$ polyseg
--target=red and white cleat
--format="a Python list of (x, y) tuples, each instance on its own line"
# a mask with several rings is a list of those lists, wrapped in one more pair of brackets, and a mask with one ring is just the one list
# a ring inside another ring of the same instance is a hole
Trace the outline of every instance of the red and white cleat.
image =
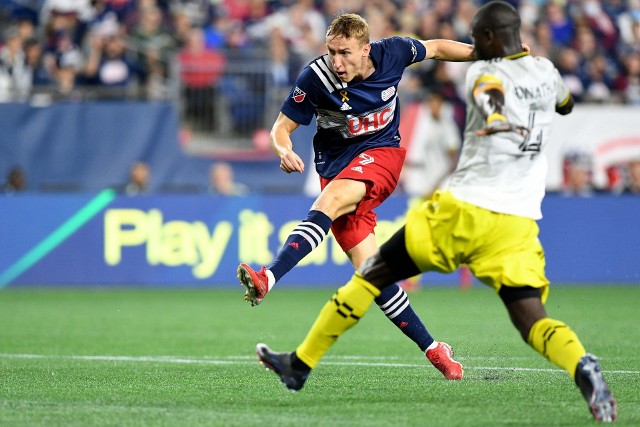
[(461, 364), (453, 359), (453, 352), (451, 348), (448, 344), (439, 341), (436, 347), (425, 352), (426, 356), (433, 365), (443, 374), (446, 379), (453, 380), (461, 380), (463, 377), (463, 369)]
[(237, 276), (241, 283), (246, 288), (245, 297), (245, 302), (250, 302), (253, 307), (261, 303), (268, 291), (268, 281), (266, 273), (266, 267), (262, 267), (258, 272), (254, 271), (249, 265), (243, 263), (238, 266), (237, 272)]

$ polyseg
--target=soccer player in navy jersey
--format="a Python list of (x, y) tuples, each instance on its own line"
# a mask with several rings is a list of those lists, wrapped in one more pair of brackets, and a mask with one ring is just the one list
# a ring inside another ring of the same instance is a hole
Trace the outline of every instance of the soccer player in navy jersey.
[[(303, 258), (321, 243), (330, 229), (356, 269), (377, 250), (374, 232), (377, 216), (372, 210), (382, 203), (395, 189), (405, 157), (405, 149), (400, 147), (398, 88), (404, 69), (412, 64), (428, 59), (455, 61), (470, 61), (474, 59), (473, 46), (449, 40), (434, 40), (422, 41), (407, 37), (392, 37), (370, 43), (368, 24), (360, 15), (344, 12), (330, 24), (326, 34), (327, 53), (312, 61), (300, 74), (271, 130), (271, 146), (280, 159), (280, 167), (285, 173), (304, 172), (305, 164), (294, 150), (290, 135), (299, 125), (308, 125), (316, 115), (317, 132), (314, 137), (315, 162), (322, 190), (307, 216), (291, 233), (271, 265), (256, 271), (243, 262), (238, 268), (238, 278), (246, 288), (245, 299), (254, 306), (259, 304), (276, 283)], [(435, 341), (411, 307), (406, 293), (395, 283), (383, 291), (376, 302), (388, 318), (420, 347), (430, 361), (448, 379), (462, 379), (462, 366), (452, 358), (453, 354), (448, 344)]]

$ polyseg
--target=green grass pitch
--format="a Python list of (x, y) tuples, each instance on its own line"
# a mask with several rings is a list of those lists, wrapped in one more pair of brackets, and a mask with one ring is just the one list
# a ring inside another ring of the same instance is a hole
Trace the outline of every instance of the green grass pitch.
[[(578, 426), (594, 424), (580, 393), (568, 376), (524, 344), (508, 320), (507, 314), (496, 294), (478, 284), (468, 292), (453, 288), (427, 288), (409, 296), (435, 338), (450, 343), (466, 369), (464, 381), (448, 382), (430, 365), (414, 344), (405, 338), (374, 306), (356, 327), (346, 333), (324, 358), (300, 393), (288, 393), (273, 374), (259, 365), (254, 353), (255, 343), (265, 342), (278, 351), (291, 350), (298, 344), (333, 291), (329, 288), (312, 290), (277, 288), (260, 306), (252, 308), (243, 302), (243, 289), (136, 290), (118, 289), (7, 289), (0, 291), (0, 426), (497, 426)], [(565, 321), (576, 331), (589, 351), (598, 355), (619, 404), (619, 425), (640, 426), (640, 287), (600, 287), (553, 286), (546, 308), (551, 316)]]

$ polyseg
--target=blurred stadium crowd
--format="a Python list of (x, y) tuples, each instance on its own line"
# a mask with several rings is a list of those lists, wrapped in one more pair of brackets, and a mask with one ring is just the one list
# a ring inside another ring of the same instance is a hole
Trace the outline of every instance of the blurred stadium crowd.
[[(394, 35), (407, 35), (422, 39), (446, 38), (470, 43), (470, 24), (474, 13), (483, 0), (0, 0), (0, 102), (29, 102), (37, 106), (59, 101), (113, 100), (164, 100), (172, 102), (180, 109), (181, 126), (211, 142), (218, 135), (225, 145), (234, 145), (233, 137), (253, 137), (260, 131), (263, 137), (303, 66), (325, 51), (325, 30), (333, 18), (342, 11), (360, 12), (370, 24), (372, 41)], [(523, 41), (529, 44), (534, 55), (547, 56), (557, 65), (578, 103), (640, 105), (640, 0), (509, 0), (521, 12)], [(399, 92), (404, 102), (419, 102), (437, 91), (451, 106), (453, 120), (460, 131), (465, 120), (464, 77), (469, 64), (425, 61), (407, 69)], [(566, 181), (571, 181), (570, 167), (587, 172), (576, 175), (576, 189), (567, 182), (567, 191), (580, 195), (590, 194), (590, 162), (566, 157)], [(640, 158), (624, 174), (634, 177), (633, 194), (640, 194)], [(10, 170), (6, 185), (12, 182)]]
[[(482, 1), (461, 0), (38, 0), (0, 0), (0, 26), (3, 30), (0, 51), (0, 102), (26, 101), (36, 94), (46, 93), (52, 99), (93, 99), (100, 98), (171, 99), (180, 83), (191, 88), (216, 86), (229, 58), (268, 60), (272, 85), (288, 87), (304, 65), (323, 51), (326, 26), (342, 9), (357, 12), (368, 18), (374, 40), (395, 34), (410, 35), (423, 39), (445, 38), (468, 42), (471, 16)], [(511, 0), (521, 13), (523, 24), (523, 40), (530, 45), (534, 54), (550, 57), (562, 72), (577, 102), (640, 104), (640, 0)], [(465, 65), (428, 63), (415, 68), (404, 83), (404, 94), (409, 97), (434, 84), (443, 86), (450, 100), (458, 103)], [(179, 73), (178, 64), (189, 70)]]

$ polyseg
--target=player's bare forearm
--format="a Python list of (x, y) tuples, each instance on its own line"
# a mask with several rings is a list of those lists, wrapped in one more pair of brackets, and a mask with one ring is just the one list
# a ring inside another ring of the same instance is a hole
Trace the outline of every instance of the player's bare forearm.
[(455, 41), (443, 39), (435, 39), (433, 40), (422, 41), (422, 42), (426, 49), (427, 53), (426, 58), (447, 61), (458, 62), (473, 61), (477, 59), (472, 45)]
[(287, 152), (293, 151), (293, 145), (291, 140), (289, 134), (279, 129), (274, 128), (270, 135), (270, 145), (274, 153), (281, 159)]
[(280, 159), (280, 167), (285, 173), (297, 172), (302, 173), (304, 170), (304, 163), (300, 158), (293, 150), (291, 139), (288, 134), (277, 136), (277, 133), (274, 139), (272, 134), (271, 145), (274, 152)]
[(293, 150), (293, 144), (290, 137), (292, 132), (300, 125), (290, 119), (285, 115), (280, 113), (270, 132), (270, 144), (273, 151), (281, 159), (280, 168), (286, 173), (297, 172), (302, 173), (304, 170), (304, 163), (300, 158)]
[(293, 151), (287, 151), (281, 158), (280, 167), (284, 172), (289, 173), (295, 172), (302, 173), (304, 172), (304, 163), (300, 157)]

